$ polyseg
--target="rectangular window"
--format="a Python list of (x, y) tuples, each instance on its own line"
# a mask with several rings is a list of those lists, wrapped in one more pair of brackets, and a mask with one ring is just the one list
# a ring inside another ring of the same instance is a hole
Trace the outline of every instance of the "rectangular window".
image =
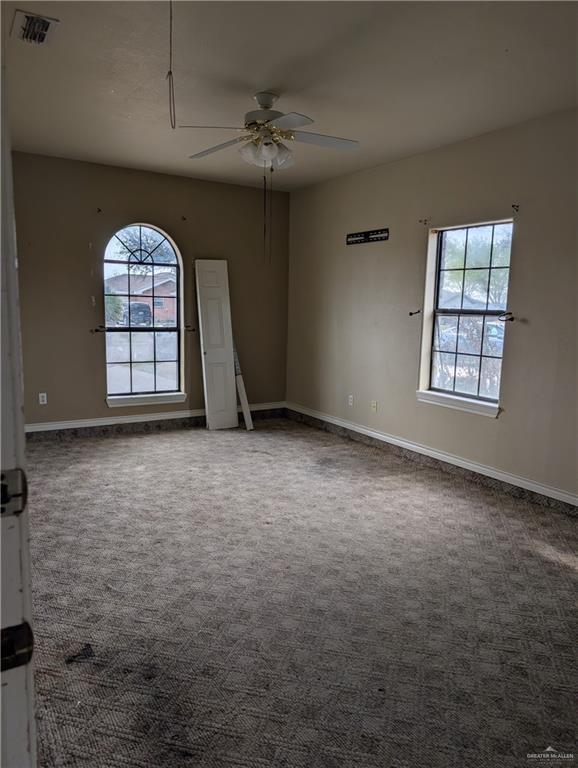
[(468, 399), (497, 403), (499, 398), (505, 322), (507, 318), (507, 301), (513, 222), (507, 221), (437, 231), (435, 282), (433, 306), (431, 353), (428, 390)]

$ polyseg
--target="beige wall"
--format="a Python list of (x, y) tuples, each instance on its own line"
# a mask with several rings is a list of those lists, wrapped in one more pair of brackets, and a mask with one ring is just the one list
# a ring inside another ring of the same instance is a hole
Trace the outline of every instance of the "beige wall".
[[(108, 239), (122, 226), (137, 221), (150, 223), (166, 231), (176, 241), (184, 261), (185, 321), (196, 327), (196, 307), (193, 296), (193, 259), (198, 258), (228, 259), (233, 327), (250, 403), (281, 401), (285, 396), (287, 282), (288, 194), (275, 195), (273, 256), (270, 262), (263, 252), (261, 190), (73, 161), (14, 153), (15, 203), (20, 268), (26, 423), (33, 423), (203, 408), (203, 400), (198, 333), (186, 334), (185, 375), (187, 402), (180, 404), (108, 409), (105, 400), (104, 334), (90, 334), (89, 330), (103, 323), (102, 258)], [(38, 405), (38, 392), (48, 393), (48, 405)]]
[[(302, 190), (291, 195), (288, 367), (287, 399), (315, 410), (569, 492), (575, 492), (577, 468), (576, 429), (576, 114), (567, 111), (405, 160), (356, 173)], [(456, 225), (510, 217), (513, 203), (521, 205), (515, 220), (509, 307), (519, 320), (507, 326), (501, 400), (503, 411), (497, 420), (416, 402), (421, 330), (421, 316), (408, 317), (408, 312), (422, 307), (428, 230), (419, 220), (427, 217), (433, 226)], [(390, 242), (345, 247), (345, 233), (389, 225)], [(347, 394), (355, 395), (355, 407), (347, 407)], [(369, 408), (372, 399), (379, 401), (377, 414)]]

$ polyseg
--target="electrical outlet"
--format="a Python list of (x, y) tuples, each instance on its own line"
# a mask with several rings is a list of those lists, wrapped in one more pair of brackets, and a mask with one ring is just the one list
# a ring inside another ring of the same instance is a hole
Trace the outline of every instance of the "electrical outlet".
[(373, 412), (377, 412), (378, 405), (376, 400), (372, 400), (371, 403), (371, 409)]
[(348, 395), (348, 405), (349, 407), (353, 407), (354, 403), (354, 398), (353, 394), (349, 394), (351, 395)]
[(42, 392), (38, 394), (38, 401), (40, 405), (46, 405), (47, 403), (47, 393), (43, 392)]

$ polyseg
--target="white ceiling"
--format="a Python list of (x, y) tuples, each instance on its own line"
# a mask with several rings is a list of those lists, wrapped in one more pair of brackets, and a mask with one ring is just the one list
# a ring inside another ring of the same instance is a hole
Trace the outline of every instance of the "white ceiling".
[[(278, 109), (308, 114), (316, 120), (309, 130), (360, 140), (362, 149), (353, 154), (293, 143), (296, 165), (275, 175), (276, 188), (291, 189), (454, 142), (574, 105), (576, 96), (576, 3), (552, 2), (175, 2), (174, 66), (178, 122), (241, 126), (244, 113), (256, 106), (251, 97), (259, 89), (279, 92)], [(7, 38), (16, 7), (57, 18), (61, 23), (50, 46), (37, 47), (9, 38), (5, 46), (13, 146), (19, 150), (249, 185), (259, 185), (261, 170), (243, 163), (235, 147), (194, 162), (187, 156), (235, 135), (221, 130), (170, 130), (165, 75), (168, 68), (168, 2), (43, 2), (22, 0), (2, 3), (3, 35)]]

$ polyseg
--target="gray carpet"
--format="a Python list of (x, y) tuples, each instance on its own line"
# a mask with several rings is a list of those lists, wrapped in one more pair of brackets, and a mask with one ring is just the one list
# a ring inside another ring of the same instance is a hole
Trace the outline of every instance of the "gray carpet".
[(266, 768), (503, 768), (537, 765), (526, 757), (551, 745), (558, 750), (574, 749), (573, 604), (577, 571), (575, 521), (563, 513), (513, 498), (381, 450), (285, 420), (256, 422), (256, 432), (189, 430), (35, 443), (29, 445), (37, 687), (41, 767), (180, 768), (184, 766)]

